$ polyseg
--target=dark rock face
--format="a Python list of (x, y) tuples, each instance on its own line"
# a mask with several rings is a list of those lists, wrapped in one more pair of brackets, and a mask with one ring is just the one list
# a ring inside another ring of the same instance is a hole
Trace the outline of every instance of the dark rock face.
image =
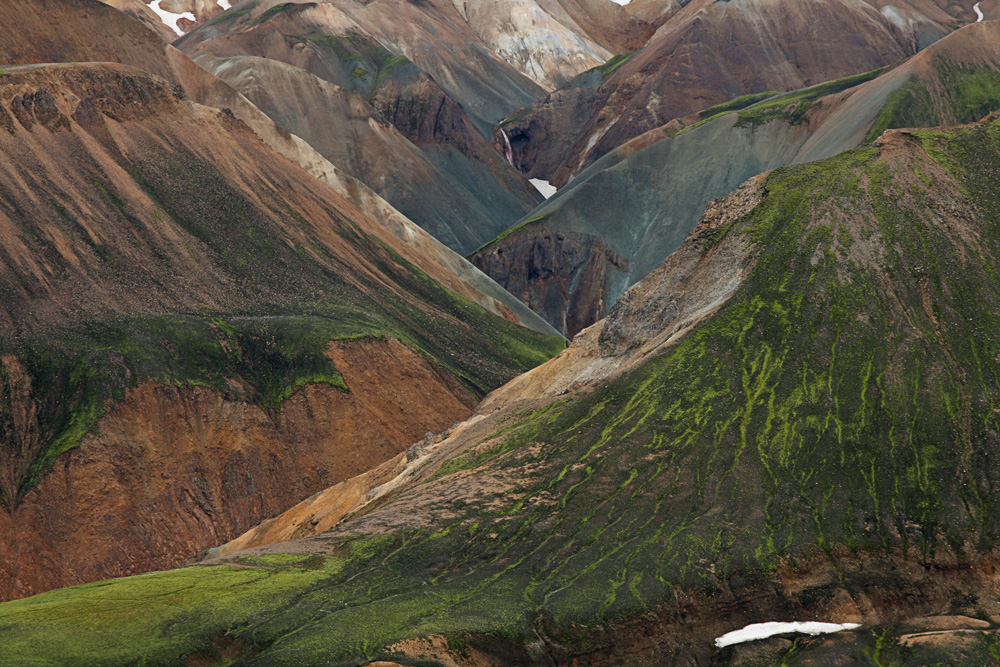
[[(579, 128), (587, 122), (596, 107), (607, 98), (597, 87), (580, 86), (567, 89), (559, 89), (497, 127), (495, 139), (498, 145), (503, 145), (502, 132), (506, 134), (513, 150), (515, 164), (520, 171), (533, 178), (549, 179), (560, 169), (562, 157), (570, 151)], [(590, 76), (585, 74), (577, 79), (586, 80)]]
[(411, 141), (419, 145), (444, 143), (452, 145), (464, 154), (476, 158), (481, 157), (483, 147), (489, 147), (478, 133), (460, 104), (451, 98), (434, 82), (425, 76), (411, 82), (389, 80), (373, 95), (370, 101), (374, 109)]
[(495, 244), (478, 252), (470, 258), (475, 265), (496, 280), (570, 338), (603, 316), (606, 308), (608, 285), (627, 273), (627, 262), (616, 253), (599, 237), (587, 234), (540, 231), (518, 235), (511, 243)]

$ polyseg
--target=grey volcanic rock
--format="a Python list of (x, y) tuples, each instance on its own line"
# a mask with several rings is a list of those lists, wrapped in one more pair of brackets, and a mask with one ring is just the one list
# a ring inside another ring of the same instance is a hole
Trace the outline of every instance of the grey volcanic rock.
[(363, 32), (361, 25), (346, 24), (332, 4), (279, 5), (252, 19), (250, 13), (230, 17), (227, 13), (217, 22), (198, 30), (177, 43), (205, 66), (251, 99), (282, 127), (305, 140), (331, 162), (372, 188), (400, 211), (450, 247), (464, 254), (478, 247), (509, 226), (542, 200), (538, 193), (482, 135), (467, 108), (416, 63)]
[(543, 232), (518, 236), (512, 243), (489, 248), (475, 256), (475, 264), (488, 275), (507, 286), (508, 291), (525, 297), (528, 306), (570, 337), (598, 319), (604, 311), (608, 287), (623, 283), (629, 265), (598, 236), (571, 232)]
[[(651, 131), (604, 156), (529, 215), (513, 231), (471, 256), (473, 263), (495, 273), (502, 285), (510, 272), (498, 259), (521, 262), (520, 254), (509, 249), (526, 247), (523, 238), (537, 239), (546, 235), (574, 233), (600, 237), (622, 262), (610, 263), (606, 270), (589, 269), (587, 274), (608, 276), (604, 291), (605, 308), (610, 307), (626, 287), (643, 278), (675, 250), (693, 229), (707, 203), (726, 194), (752, 176), (777, 167), (822, 159), (859, 146), (888, 127), (963, 123), (980, 118), (994, 108), (1000, 108), (1000, 96), (963, 97), (954, 81), (965, 80), (993, 81), (994, 91), (1000, 90), (1000, 24), (986, 23), (967, 26), (903, 64), (865, 83), (839, 90), (853, 81), (816, 87), (812, 92), (796, 93), (713, 118), (711, 109)], [(563, 313), (552, 314), (558, 295), (548, 293), (552, 288), (548, 281), (538, 280), (530, 284), (512, 283), (510, 290), (528, 304), (546, 303), (546, 315), (555, 326), (572, 319), (587, 327), (608, 312), (604, 310), (592, 320), (568, 312), (580, 299), (568, 292)], [(560, 258), (549, 256), (548, 273), (560, 273)], [(574, 265), (575, 255), (565, 261)]]
[(384, 119), (361, 94), (324, 80), (300, 68), (276, 60), (247, 56), (218, 60), (202, 59), (202, 63), (248, 98), (280, 126), (305, 140), (332, 162), (373, 189), (397, 209), (448, 246), (460, 252), (468, 252), (505, 229), (541, 199), (537, 192), (504, 161), (500, 155), (463, 123), (468, 120), (461, 108), (443, 95), (434, 100), (439, 105), (425, 114), (414, 108), (428, 103), (421, 96), (393, 97), (379, 89), (379, 103), (425, 147), (414, 144), (391, 123)]

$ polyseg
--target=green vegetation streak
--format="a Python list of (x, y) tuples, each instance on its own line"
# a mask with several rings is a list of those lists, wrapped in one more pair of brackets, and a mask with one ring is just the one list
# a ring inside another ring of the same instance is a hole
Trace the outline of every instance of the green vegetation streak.
[[(271, 563), (271, 571), (197, 568), (59, 591), (0, 606), (0, 641), (8, 664), (96, 664), (175, 664), (221, 640), (239, 641), (241, 665), (365, 664), (400, 639), (439, 633), (524, 647), (541, 629), (571, 657), (590, 651), (603, 626), (671, 604), (677, 589), (707, 597), (767, 591), (769, 577), (779, 563), (826, 554), (839, 570), (839, 586), (851, 591), (890, 590), (905, 585), (900, 573), (851, 570), (837, 553), (906, 554), (927, 562), (944, 553), (951, 564), (997, 544), (1000, 520), (1000, 273), (1000, 120), (985, 128), (925, 132), (888, 158), (871, 148), (771, 173), (764, 202), (727, 229), (717, 245), (750, 243), (746, 279), (723, 309), (675, 345), (632, 372), (542, 410), (515, 415), (475, 453), (463, 454), (445, 467), (433, 487), (441, 506), (417, 510), (431, 517), (428, 527), (368, 537), (319, 536), (313, 544), (332, 561), (312, 570)], [(478, 471), (512, 481), (506, 490), (476, 494), (446, 477)], [(935, 174), (929, 184), (914, 174)]]

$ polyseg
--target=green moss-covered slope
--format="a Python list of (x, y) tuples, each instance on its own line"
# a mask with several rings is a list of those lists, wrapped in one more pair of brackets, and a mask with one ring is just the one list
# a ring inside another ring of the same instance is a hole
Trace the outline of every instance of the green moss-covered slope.
[[(392, 504), (375, 511), (361, 537), (346, 531), (313, 540), (322, 560), (294, 567), (278, 561), (250, 571), (220, 565), (70, 589), (0, 606), (0, 637), (7, 664), (67, 663), (100, 664), (183, 664), (184, 656), (230, 642), (243, 664), (365, 664), (400, 639), (439, 633), (526, 647), (543, 638), (566, 659), (591, 651), (601, 628), (660, 610), (684, 591), (710, 600), (726, 592), (755, 591), (765, 600), (777, 567), (820, 558), (840, 569), (839, 586), (889, 596), (909, 585), (905, 569), (860, 571), (847, 565), (867, 558), (895, 562), (966, 564), (994, 547), (1000, 526), (1000, 423), (1000, 278), (995, 269), (1000, 252), (1000, 120), (974, 128), (892, 135), (883, 145), (771, 174), (762, 204), (703, 242), (705, 248), (741, 248), (748, 276), (725, 306), (666, 352), (590, 393), (572, 394), (535, 412), (513, 412), (489, 445), (444, 463), (439, 476), (422, 487), (438, 500), (428, 527), (371, 534), (394, 510)], [(479, 494), (469, 491), (468, 475), (518, 480), (507, 491)]]
[(965, 123), (979, 120), (1000, 107), (1000, 81), (994, 68), (957, 64), (946, 62), (935, 62), (936, 76), (916, 78), (892, 95), (879, 115), (867, 136), (867, 141), (872, 142), (886, 130), (905, 127), (927, 127), (946, 120), (952, 123)]

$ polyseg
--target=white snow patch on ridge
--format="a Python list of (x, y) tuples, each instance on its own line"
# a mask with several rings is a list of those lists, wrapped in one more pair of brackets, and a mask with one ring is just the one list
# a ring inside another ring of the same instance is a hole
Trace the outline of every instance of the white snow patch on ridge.
[(229, 0), (218, 0), (218, 4), (223, 10), (227, 10), (231, 9), (231, 4)]
[(184, 34), (177, 24), (179, 19), (186, 18), (192, 21), (196, 20), (195, 15), (191, 12), (185, 12), (180, 14), (176, 14), (163, 9), (160, 6), (163, 0), (154, 0), (149, 6), (159, 17), (163, 23), (169, 27), (179, 36)]
[(765, 639), (775, 635), (790, 633), (800, 633), (812, 635), (818, 635), (856, 629), (861, 624), (851, 623), (797, 622), (768, 622), (764, 623), (752, 624), (741, 629), (726, 634), (716, 639), (714, 644), (719, 648), (750, 641)]
[(984, 19), (984, 15), (980, 8), (981, 3), (983, 2), (979, 1), (974, 6), (974, 10), (977, 15), (977, 22), (982, 22)]
[(553, 196), (557, 192), (557, 188), (553, 186), (547, 181), (539, 179), (529, 179), (530, 183), (547, 199)]

